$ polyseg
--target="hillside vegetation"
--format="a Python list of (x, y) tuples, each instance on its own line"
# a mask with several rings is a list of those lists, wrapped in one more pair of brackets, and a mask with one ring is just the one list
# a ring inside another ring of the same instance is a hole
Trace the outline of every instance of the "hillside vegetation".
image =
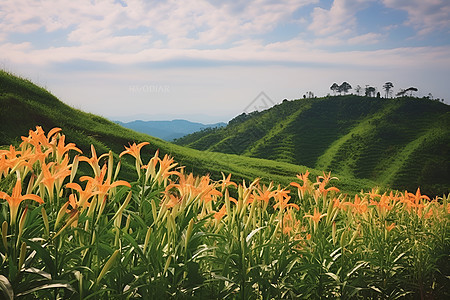
[(227, 127), (203, 131), (189, 135), (176, 141), (178, 144), (201, 150), (217, 151), (308, 166), (323, 170), (328, 170), (349, 177), (371, 179), (382, 185), (387, 185), (397, 189), (413, 189), (418, 186), (424, 191), (430, 194), (448, 193), (450, 189), (450, 106), (436, 101), (407, 97), (392, 99), (385, 99), (349, 95), (312, 99), (306, 99), (284, 102), (264, 111), (241, 115), (230, 121)]
[[(416, 193), (391, 191), (380, 194), (376, 188), (348, 197), (333, 186), (335, 179), (327, 174), (314, 178), (307, 172), (301, 175), (287, 188), (264, 184), (258, 179), (245, 183), (234, 182), (230, 177), (215, 181), (208, 176), (197, 176), (177, 170), (172, 158), (153, 156), (146, 165), (139, 157), (149, 143), (132, 144), (119, 155), (135, 158), (135, 170), (138, 180), (130, 182), (117, 179), (118, 164), (109, 152), (106, 164), (88, 156), (81, 155), (69, 159), (68, 153), (79, 151), (58, 127), (45, 132), (39, 127), (25, 138), (19, 147), (0, 151), (0, 186), (2, 237), (0, 241), (0, 299), (263, 299), (449, 299), (450, 245), (449, 199), (445, 196), (431, 199), (417, 189)], [(84, 177), (76, 178), (82, 164), (91, 169)]]
[[(197, 174), (210, 174), (212, 178), (217, 180), (222, 178), (221, 172), (227, 174), (232, 172), (234, 181), (244, 179), (248, 182), (258, 177), (264, 182), (272, 181), (286, 187), (291, 181), (295, 180), (295, 175), (306, 171), (308, 167), (274, 161), (210, 152), (205, 152), (183, 147), (143, 134), (127, 129), (99, 116), (74, 109), (59, 100), (46, 90), (35, 85), (29, 81), (17, 77), (0, 70), (0, 147), (11, 144), (18, 145), (21, 141), (20, 136), (27, 136), (30, 129), (34, 129), (39, 124), (46, 132), (55, 127), (61, 128), (69, 140), (77, 145), (85, 155), (90, 156), (91, 144), (95, 147), (98, 155), (112, 151), (117, 161), (118, 154), (124, 150), (124, 145), (134, 142), (151, 142), (143, 154), (144, 162), (148, 160), (158, 148), (161, 156), (168, 154), (174, 157), (179, 164), (185, 166), (186, 172), (193, 172)], [(332, 174), (341, 178), (335, 185), (344, 191), (353, 192), (363, 189), (367, 190), (376, 184), (368, 180), (356, 180), (352, 178), (347, 179), (339, 174)], [(131, 181), (137, 172), (133, 170), (134, 164), (131, 159), (123, 158), (121, 176)], [(312, 175), (319, 175), (323, 172), (309, 168)]]

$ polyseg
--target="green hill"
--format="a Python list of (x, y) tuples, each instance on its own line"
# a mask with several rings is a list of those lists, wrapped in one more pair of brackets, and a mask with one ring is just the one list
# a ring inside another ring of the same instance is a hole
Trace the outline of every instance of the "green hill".
[[(213, 179), (221, 179), (221, 172), (232, 173), (234, 180), (252, 180), (259, 177), (266, 182), (273, 181), (284, 186), (295, 180), (298, 173), (306, 171), (307, 167), (288, 163), (231, 155), (208, 151), (200, 151), (180, 146), (143, 134), (127, 129), (99, 116), (74, 109), (59, 100), (47, 91), (26, 80), (17, 77), (0, 70), (0, 147), (11, 144), (16, 145), (21, 142), (20, 136), (28, 135), (29, 129), (35, 129), (36, 125), (42, 126), (46, 132), (54, 127), (61, 127), (68, 142), (75, 142), (85, 155), (90, 156), (90, 144), (94, 145), (98, 153), (105, 153), (112, 149), (118, 160), (118, 154), (124, 150), (124, 145), (134, 142), (149, 141), (150, 145), (143, 148), (144, 161), (158, 149), (160, 149), (160, 155), (169, 154), (181, 165), (186, 166), (186, 171), (195, 173), (199, 175), (210, 174)], [(344, 191), (353, 192), (374, 187), (374, 182), (367, 180), (356, 180), (352, 178), (346, 178), (335, 173), (341, 180), (335, 184)], [(125, 158), (121, 174), (126, 179), (131, 179), (135, 176), (132, 159)], [(321, 171), (309, 169), (313, 175), (320, 175)]]
[(370, 179), (382, 185), (387, 185), (397, 189), (414, 189), (420, 186), (422, 190), (430, 194), (441, 194), (450, 192), (450, 106), (431, 100), (407, 97), (394, 99), (382, 99), (348, 95), (342, 96), (286, 101), (265, 111), (241, 115), (230, 121), (227, 127), (198, 132), (177, 140), (178, 144), (201, 150), (217, 151), (308, 166), (318, 169), (331, 171), (349, 177)]

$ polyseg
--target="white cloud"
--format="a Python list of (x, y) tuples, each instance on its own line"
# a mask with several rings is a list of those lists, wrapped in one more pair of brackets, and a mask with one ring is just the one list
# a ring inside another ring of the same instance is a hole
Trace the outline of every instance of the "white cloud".
[(356, 45), (358, 44), (362, 44), (366, 45), (375, 44), (379, 43), (383, 36), (382, 34), (374, 33), (369, 33), (361, 35), (360, 35), (349, 39), (348, 42), (350, 44)]
[(382, 0), (383, 4), (387, 7), (406, 11), (408, 14), (408, 19), (405, 24), (413, 27), (417, 30), (419, 35), (425, 35), (434, 31), (441, 31), (445, 34), (450, 34), (450, 2), (447, 0), (429, 0), (425, 1), (421, 0)]
[[(155, 1), (133, 0), (127, 1), (127, 7), (113, 1), (102, 1), (94, 2), (85, 0), (79, 1), (64, 0), (60, 1), (43, 1), (5, 0), (0, 3), (1, 24), (4, 31), (12, 34), (16, 32), (33, 32), (40, 28), (44, 28), (48, 32), (70, 28), (69, 41), (83, 44), (101, 44), (100, 40), (114, 37), (119, 30), (138, 29), (146, 32), (148, 37), (154, 34), (163, 36), (167, 46), (175, 48), (188, 48), (200, 45), (220, 45), (231, 41), (242, 36), (266, 33), (286, 19), (296, 10), (305, 5), (317, 2), (317, 0), (296, 0), (275, 1), (261, 0), (214, 4), (205, 0), (199, 1)], [(160, 38), (157, 43), (162, 43)]]
[[(225, 57), (235, 57), (235, 53), (242, 53), (243, 49), (242, 42), (270, 31), (280, 23), (290, 19), (290, 15), (302, 6), (317, 2), (317, 0), (287, 0), (283, 1), (259, 0), (225, 3), (217, 1), (157, 1), (129, 0), (126, 7), (115, 1), (73, 1), (69, 0), (51, 1), (5, 0), (0, 3), (0, 25), (4, 28), (3, 39), (6, 43), (0, 45), (6, 55), (14, 60), (42, 65), (46, 63), (76, 60), (97, 60), (122, 64), (174, 58), (206, 58), (214, 56), (208, 51), (200, 51), (195, 49), (220, 49), (214, 53), (219, 53)], [(43, 28), (46, 32), (64, 31), (70, 46), (48, 45), (48, 49), (33, 49), (33, 40), (28, 41), (27, 47), (7, 43), (8, 37), (18, 33), (32, 33)], [(231, 48), (231, 56), (221, 49)], [(241, 42), (241, 46), (233, 46), (234, 42)]]
[(319, 7), (314, 8), (312, 15), (313, 20), (308, 29), (312, 31), (319, 36), (327, 36), (331, 35), (344, 36), (354, 32), (357, 22), (355, 15), (356, 12), (362, 9), (366, 6), (368, 1), (358, 0), (335, 0), (329, 10)]
[[(140, 77), (163, 76), (184, 88), (177, 95), (174, 88), (172, 94), (164, 97), (195, 99), (201, 92), (205, 101), (217, 94), (217, 88), (230, 80), (236, 84), (219, 88), (220, 93), (228, 95), (223, 99), (239, 98), (239, 92), (227, 91), (232, 89), (247, 91), (246, 98), (252, 98), (262, 89), (271, 86), (279, 86), (279, 97), (290, 97), (282, 94), (282, 90), (297, 90), (299, 81), (295, 76), (308, 79), (311, 86), (324, 79), (332, 81), (346, 80), (342, 78), (333, 79), (328, 73), (338, 74), (357, 74), (363, 70), (367, 74), (374, 70), (409, 70), (400, 75), (405, 76), (420, 68), (427, 71), (415, 72), (419, 74), (433, 73), (434, 69), (443, 74), (447, 74), (450, 67), (450, 46), (439, 47), (403, 48), (383, 50), (381, 44), (373, 51), (351, 51), (353, 45), (377, 43), (384, 40), (386, 35), (375, 32), (360, 32), (355, 14), (368, 7), (369, 0), (335, 0), (330, 9), (316, 7), (311, 14), (312, 22), (305, 32), (294, 33), (310, 18), (298, 11), (306, 5), (320, 2), (316, 0), (272, 0), (230, 1), (212, 0), (160, 1), (128, 0), (126, 8), (114, 0), (102, 1), (46, 1), (2, 0), (0, 4), (0, 52), (9, 65), (18, 66), (24, 70), (37, 70), (36, 73), (45, 72), (61, 84), (58, 70), (68, 70), (65, 85), (73, 85), (70, 91), (81, 90), (86, 83), (88, 96), (91, 80), (80, 81), (81, 87), (72, 84), (70, 76), (101, 80), (103, 89), (114, 88), (117, 81)], [(445, 26), (446, 19), (440, 16), (438, 12), (421, 13), (427, 21), (419, 22), (408, 1), (380, 0), (388, 7), (410, 11), (409, 22), (421, 30), (438, 26)], [(78, 61), (87, 61), (96, 66), (112, 65), (123, 71), (116, 73), (116, 81), (110, 81), (108, 70), (80, 70), (72, 71), (71, 67)], [(57, 35), (65, 34), (65, 43), (37, 47), (35, 42), (41, 37), (42, 31)], [(280, 38), (274, 35), (270, 40), (264, 38), (275, 29), (285, 28), (286, 24), (291, 25), (289, 34)], [(117, 96), (112, 92), (101, 95), (101, 89), (96, 91), (99, 97), (112, 98)], [(202, 68), (198, 61), (204, 61), (215, 68)], [(181, 61), (191, 62), (188, 67), (177, 65)], [(428, 16), (434, 16), (436, 23), (428, 22)], [(19, 33), (17, 40), (11, 37)], [(156, 72), (152, 64), (159, 66)], [(165, 68), (165, 63), (170, 64), (170, 68)], [(326, 93), (329, 85), (326, 81)], [(213, 75), (219, 79), (212, 80)]]

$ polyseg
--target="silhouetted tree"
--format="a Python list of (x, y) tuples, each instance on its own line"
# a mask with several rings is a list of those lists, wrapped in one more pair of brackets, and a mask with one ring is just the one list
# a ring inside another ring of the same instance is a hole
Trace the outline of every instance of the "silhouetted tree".
[(385, 93), (386, 97), (387, 98), (388, 98), (390, 93), (390, 91), (394, 86), (392, 82), (386, 82), (383, 86), (384, 91), (385, 89), (386, 95)]
[(338, 88), (339, 93), (344, 92), (345, 95), (350, 89), (352, 89), (351, 85), (349, 83), (345, 82), (343, 82)]
[(406, 92), (410, 92), (410, 96), (412, 96), (413, 92), (417, 92), (419, 90), (417, 88), (413, 87), (409, 87), (409, 88), (404, 91)]
[(357, 85), (355, 89), (356, 92), (358, 96), (359, 96), (362, 90), (362, 87), (359, 85)]
[(334, 93), (336, 96), (336, 92), (339, 91), (339, 85), (337, 83), (333, 83), (331, 87), (330, 88)]
[(398, 97), (403, 97), (405, 95), (406, 91), (403, 89), (402, 89), (395, 95)]
[(381, 96), (380, 92), (377, 92), (376, 96), (377, 98), (381, 98)]
[(418, 90), (418, 89), (414, 87), (410, 87), (406, 89), (402, 89), (395, 95), (398, 96), (403, 97), (406, 93), (410, 92), (410, 96), (412, 96), (413, 92), (417, 92)]
[(365, 96), (370, 97), (374, 97), (376, 92), (376, 88), (371, 86), (366, 86), (365, 91)]

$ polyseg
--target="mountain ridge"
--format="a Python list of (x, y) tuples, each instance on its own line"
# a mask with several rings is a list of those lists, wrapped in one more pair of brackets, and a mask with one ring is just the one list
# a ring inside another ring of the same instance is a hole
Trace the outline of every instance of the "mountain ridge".
[[(167, 154), (173, 157), (180, 166), (184, 166), (185, 172), (193, 172), (197, 175), (209, 174), (213, 180), (222, 180), (222, 171), (226, 176), (231, 172), (233, 181), (242, 181), (250, 182), (259, 177), (262, 182), (267, 184), (272, 181), (287, 187), (291, 181), (297, 181), (296, 174), (309, 170), (312, 176), (322, 175), (322, 171), (298, 165), (290, 164), (207, 151), (200, 151), (176, 145), (148, 135), (125, 128), (100, 116), (78, 110), (65, 104), (46, 90), (25, 79), (20, 78), (4, 71), (0, 70), (0, 148), (4, 149), (10, 145), (18, 145), (21, 141), (20, 137), (28, 135), (29, 130), (34, 130), (37, 125), (41, 126), (46, 132), (55, 127), (60, 127), (66, 137), (66, 141), (75, 143), (88, 157), (93, 144), (98, 155), (112, 151), (115, 161), (119, 160), (119, 155), (129, 143), (149, 142), (150, 144), (144, 147), (141, 152), (144, 163), (159, 149), (160, 156)], [(367, 190), (376, 185), (373, 181), (348, 179), (338, 174), (333, 174), (341, 178), (333, 184), (346, 192), (353, 193), (363, 189)], [(120, 173), (121, 178), (127, 180), (135, 180), (136, 174), (133, 159), (127, 156), (121, 157), (122, 167)], [(80, 164), (81, 170), (84, 164)]]
[(450, 107), (437, 101), (408, 97), (389, 99), (347, 95), (309, 99), (287, 100), (264, 111), (241, 115), (230, 121), (227, 127), (195, 133), (176, 140), (178, 144), (201, 150), (216, 151), (310, 166), (317, 169), (329, 170), (356, 178), (365, 178), (400, 189), (410, 189), (414, 186), (421, 186), (426, 192), (437, 191), (447, 194), (450, 190), (450, 167), (449, 163), (450, 151)]
[(150, 121), (136, 120), (128, 122), (114, 121), (116, 123), (124, 127), (162, 139), (167, 141), (171, 141), (182, 137), (186, 135), (206, 128), (221, 127), (226, 125), (226, 123), (221, 122), (213, 124), (205, 124), (198, 122), (192, 122), (187, 120), (181, 119), (175, 119), (170, 121)]

